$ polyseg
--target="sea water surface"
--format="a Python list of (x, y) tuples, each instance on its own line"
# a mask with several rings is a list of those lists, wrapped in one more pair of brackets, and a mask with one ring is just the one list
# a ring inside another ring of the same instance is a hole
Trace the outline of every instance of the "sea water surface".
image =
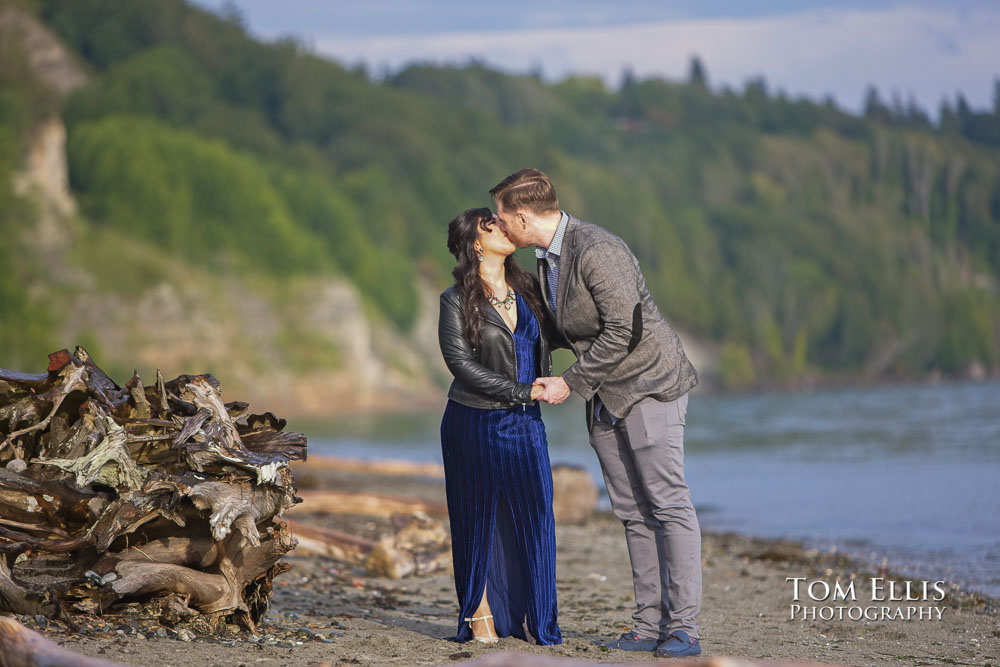
[[(685, 472), (700, 522), (705, 529), (801, 540), (808, 546), (843, 552), (876, 565), (886, 560), (895, 572), (931, 579), (945, 578), (1000, 598), (1000, 382), (822, 390), (806, 394), (702, 395), (695, 389), (690, 400), (685, 443)], [(375, 459), (396, 458), (417, 461), (441, 461), (438, 430), (445, 399), (442, 394), (441, 411), (415, 415), (370, 416), (336, 420), (330, 423), (290, 424), (308, 435), (310, 453)], [(581, 400), (543, 408), (552, 463), (573, 463), (587, 468), (603, 490), (600, 468), (587, 439)]]

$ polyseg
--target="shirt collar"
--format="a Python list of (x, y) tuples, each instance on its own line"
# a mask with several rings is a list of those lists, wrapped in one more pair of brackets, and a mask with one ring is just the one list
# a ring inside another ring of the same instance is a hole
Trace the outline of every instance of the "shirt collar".
[(535, 251), (536, 258), (541, 259), (546, 259), (550, 256), (560, 257), (561, 253), (561, 248), (566, 229), (569, 219), (569, 215), (565, 212), (561, 210), (561, 218), (552, 240), (547, 249), (536, 246)]

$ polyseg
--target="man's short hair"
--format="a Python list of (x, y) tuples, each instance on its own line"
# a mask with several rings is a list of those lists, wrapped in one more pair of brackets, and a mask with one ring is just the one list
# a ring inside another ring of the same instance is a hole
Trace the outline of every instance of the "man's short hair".
[(498, 206), (508, 211), (527, 210), (536, 214), (544, 214), (559, 210), (559, 204), (554, 187), (546, 174), (537, 169), (527, 168), (510, 175), (490, 190), (491, 195)]

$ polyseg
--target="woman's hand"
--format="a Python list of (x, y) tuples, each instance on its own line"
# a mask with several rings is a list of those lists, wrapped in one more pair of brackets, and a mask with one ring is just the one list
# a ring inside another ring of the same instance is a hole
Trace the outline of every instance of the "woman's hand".
[(540, 384), (534, 384), (531, 389), (530, 397), (532, 401), (537, 400), (546, 388)]

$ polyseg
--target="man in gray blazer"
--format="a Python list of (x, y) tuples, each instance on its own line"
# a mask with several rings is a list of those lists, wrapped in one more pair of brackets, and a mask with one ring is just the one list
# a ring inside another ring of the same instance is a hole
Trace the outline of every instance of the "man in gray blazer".
[(634, 254), (620, 238), (605, 229), (580, 220), (560, 210), (554, 187), (542, 171), (526, 168), (509, 176), (491, 190), (504, 231), (518, 247), (535, 246), (543, 297), (554, 316), (556, 332), (573, 351), (578, 360), (559, 377), (538, 379), (546, 388), (540, 399), (560, 404), (574, 391), (587, 400), (587, 421), (591, 444), (598, 455), (614, 513), (623, 522), (632, 567), (636, 606), (633, 630), (603, 644), (614, 649), (652, 651), (661, 656), (688, 656), (701, 654), (697, 619), (701, 602), (701, 532), (683, 474), (683, 439), (688, 391), (697, 384), (697, 374), (684, 352), (678, 336), (661, 315), (650, 294)]

